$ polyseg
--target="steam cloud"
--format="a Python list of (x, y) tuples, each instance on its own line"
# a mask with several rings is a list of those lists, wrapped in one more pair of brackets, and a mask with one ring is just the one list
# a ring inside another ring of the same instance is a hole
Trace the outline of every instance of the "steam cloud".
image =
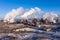
[[(44, 13), (41, 9), (37, 7), (31, 8), (26, 11), (23, 7), (20, 7), (16, 9), (11, 9), (13, 10), (7, 13), (4, 19), (4, 22), (8, 22), (6, 21), (10, 22), (14, 22), (14, 19), (18, 16), (20, 16), (20, 18), (28, 18), (30, 15), (35, 14), (37, 16), (36, 14), (40, 15), (39, 16), (40, 19), (41, 14)], [(52, 22), (56, 23), (55, 19), (59, 16), (58, 15), (52, 12), (48, 13), (45, 13), (45, 15), (43, 15), (43, 19), (47, 19), (51, 22)], [(22, 14), (24, 15), (21, 15)]]
[[(30, 15), (36, 13), (41, 13), (42, 12), (40, 8), (36, 7), (34, 8), (30, 8), (32, 9), (28, 10), (24, 13), (22, 12), (26, 11), (22, 8), (24, 7), (21, 7), (17, 9), (12, 9), (12, 11), (8, 12), (5, 17), (4, 20), (4, 22), (8, 21), (9, 22), (14, 22), (14, 20), (19, 14), (20, 16), (20, 18), (26, 18)], [(24, 15), (21, 15), (22, 14)]]
[(56, 23), (55, 19), (56, 20), (58, 16), (58, 15), (52, 12), (50, 12), (46, 13), (44, 16), (43, 14), (43, 19), (47, 19), (51, 22)]
[(4, 20), (4, 22), (8, 21), (11, 22), (9, 21), (14, 22), (14, 18), (20, 14), (24, 12), (22, 11), (25, 10), (21, 7), (17, 9), (12, 9), (12, 11), (8, 12), (5, 17)]
[(29, 15), (37, 13), (41, 13), (42, 11), (40, 8), (36, 7), (35, 8), (31, 8), (30, 10), (25, 12), (21, 17), (22, 18), (27, 18)]

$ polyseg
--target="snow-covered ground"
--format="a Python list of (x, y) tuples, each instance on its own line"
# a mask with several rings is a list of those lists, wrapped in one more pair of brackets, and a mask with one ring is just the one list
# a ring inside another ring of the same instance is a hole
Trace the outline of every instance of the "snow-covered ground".
[[(6, 40), (12, 40), (10, 39), (11, 37), (14, 38), (15, 36), (16, 40), (21, 39), (25, 39), (29, 40), (29, 38), (34, 39), (39, 38), (43, 38), (41, 39), (47, 40), (48, 39), (49, 40), (53, 40), (51, 39), (56, 40), (58, 40), (60, 38), (60, 34), (58, 33), (56, 33), (52, 35), (43, 34), (37, 33), (21, 33), (17, 34), (9, 33), (4, 33), (0, 34), (0, 39), (4, 40), (8, 39)], [(44, 39), (45, 37), (46, 39)], [(56, 34), (57, 34), (57, 35), (56, 36)]]

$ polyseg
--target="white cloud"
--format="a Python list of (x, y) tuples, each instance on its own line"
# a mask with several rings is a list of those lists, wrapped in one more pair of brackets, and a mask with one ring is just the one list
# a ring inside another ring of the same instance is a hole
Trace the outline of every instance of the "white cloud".
[(22, 16), (21, 14), (21, 18), (28, 18), (30, 14), (31, 15), (33, 14), (37, 13), (35, 14), (43, 12), (40, 8), (36, 7), (35, 8), (31, 8), (28, 12), (27, 10)]
[(9, 12), (7, 13), (4, 19), (4, 21), (9, 21), (14, 20), (15, 17), (22, 13), (23, 13), (24, 10), (23, 7), (20, 7), (16, 9), (13, 9)]
[[(28, 9), (24, 9), (23, 7), (20, 7), (16, 9), (13, 9), (9, 12), (7, 13), (4, 19), (4, 23), (5, 21), (14, 22), (14, 19), (18, 16), (20, 18), (28, 18), (34, 16), (37, 17), (37, 15), (40, 19), (42, 13), (43, 14), (44, 13), (40, 8), (36, 7)], [(46, 19), (46, 18), (51, 21), (54, 21), (55, 23), (54, 18), (57, 17), (58, 17), (58, 15), (52, 12), (49, 12), (44, 15), (43, 16), (44, 19)], [(31, 15), (32, 15), (33, 16), (31, 16)]]
[(51, 22), (57, 23), (56, 22), (56, 20), (55, 20), (58, 16), (56, 13), (52, 12), (47, 12), (47, 14), (46, 12), (44, 16), (43, 14), (43, 19), (47, 19)]

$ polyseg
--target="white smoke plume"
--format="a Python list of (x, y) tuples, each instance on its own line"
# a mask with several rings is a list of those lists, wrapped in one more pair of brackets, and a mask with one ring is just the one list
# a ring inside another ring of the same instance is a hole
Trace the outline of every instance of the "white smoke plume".
[(51, 22), (56, 23), (56, 18), (57, 20), (58, 15), (52, 12), (50, 12), (46, 13), (44, 16), (43, 14), (43, 19), (47, 19)]
[(22, 18), (26, 18), (30, 15), (35, 13), (39, 13), (42, 12), (40, 8), (36, 7), (34, 8), (32, 8), (24, 13), (21, 17)]
[(9, 21), (10, 22), (14, 22), (14, 18), (20, 14), (23, 13), (24, 9), (21, 7), (17, 8), (19, 9), (12, 9), (12, 11), (8, 12), (5, 17), (4, 20), (4, 22)]
[[(41, 14), (44, 13), (40, 8), (36, 7), (30, 9), (26, 11), (23, 7), (20, 7), (16, 9), (11, 9), (13, 10), (7, 13), (4, 19), (4, 22), (14, 22), (15, 19), (18, 15), (21, 19), (22, 18), (26, 19), (27, 18), (31, 15), (34, 16), (34, 15), (31, 14), (35, 14), (35, 16), (40, 16), (39, 17), (40, 19)], [(59, 17), (58, 16), (58, 15), (52, 12), (48, 12), (50, 13), (45, 13), (47, 14), (43, 15), (43, 19), (47, 19), (51, 22), (52, 22), (56, 23), (55, 18)], [(24, 15), (21, 15), (22, 14)], [(37, 14), (38, 14), (39, 15), (37, 15)]]
[[(18, 16), (20, 16), (20, 18), (27, 18), (29, 15), (37, 13), (41, 13), (42, 12), (40, 8), (37, 7), (29, 9), (29, 10), (26, 11), (22, 8), (24, 7), (20, 7), (16, 9), (12, 9), (12, 11), (8, 12), (5, 17), (4, 20), (4, 22), (14, 22), (14, 19)], [(24, 13), (24, 11), (25, 11), (25, 12)], [(24, 15), (21, 15), (22, 14)]]

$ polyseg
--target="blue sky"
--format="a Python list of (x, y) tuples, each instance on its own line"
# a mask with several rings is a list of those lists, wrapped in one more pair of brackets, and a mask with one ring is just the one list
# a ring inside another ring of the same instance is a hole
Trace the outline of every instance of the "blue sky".
[(8, 12), (15, 8), (22, 7), (26, 8), (24, 9), (29, 8), (38, 7), (42, 9), (43, 11), (48, 12), (53, 11), (57, 13), (58, 15), (60, 12), (60, 0), (0, 0), (0, 16), (3, 16)]

